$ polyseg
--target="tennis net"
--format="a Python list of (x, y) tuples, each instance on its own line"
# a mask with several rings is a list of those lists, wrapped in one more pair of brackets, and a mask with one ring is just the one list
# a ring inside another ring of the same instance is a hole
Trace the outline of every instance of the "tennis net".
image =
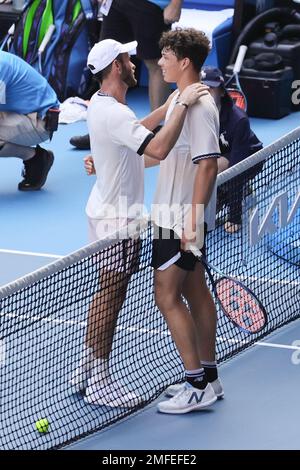
[[(107, 240), (97, 242), (76, 252), (0, 289), (0, 367), (1, 429), (0, 444), (2, 449), (43, 449), (58, 448), (101, 429), (134, 412), (152, 401), (170, 384), (183, 379), (182, 364), (162, 316), (155, 305), (153, 293), (153, 273), (150, 266), (152, 230), (151, 225), (145, 224), (133, 246), (138, 248), (139, 255), (129, 267), (120, 264), (119, 254), (127, 251), (121, 232), (118, 242), (113, 245)], [(249, 346), (278, 327), (300, 316), (299, 261), (299, 235), (300, 128), (218, 176), (216, 228), (208, 234), (208, 260), (224, 272), (238, 277), (253, 290), (267, 310), (269, 322), (260, 334), (246, 334), (238, 329), (219, 311), (217, 346), (218, 361), (222, 362)], [(85, 403), (81, 394), (74, 392), (69, 382), (70, 376), (79, 363), (87, 329), (87, 317), (96, 296), (109, 315), (111, 304), (107, 304), (105, 293), (108, 286), (112, 294), (109, 302), (120, 302), (120, 297), (125, 299), (118, 317), (110, 358), (110, 373), (113, 380), (138, 396), (137, 402), (130, 407), (112, 406), (109, 400), (100, 407)], [(49, 429), (47, 433), (39, 433), (34, 424), (41, 419), (48, 419)], [(223, 229), (229, 222), (237, 231), (230, 234)], [(124, 275), (129, 286), (125, 297)], [(105, 277), (107, 271), (115, 275)]]
[(267, 325), (260, 333), (247, 335), (231, 325), (223, 314), (219, 315), (218, 332), (218, 354), (223, 361), (252, 344), (275, 329), (299, 317), (300, 311), (300, 283), (299, 279), (300, 255), (300, 129), (298, 128), (218, 176), (216, 229), (210, 233), (208, 245), (209, 260), (222, 271), (239, 279), (254, 292), (265, 308), (268, 316)]

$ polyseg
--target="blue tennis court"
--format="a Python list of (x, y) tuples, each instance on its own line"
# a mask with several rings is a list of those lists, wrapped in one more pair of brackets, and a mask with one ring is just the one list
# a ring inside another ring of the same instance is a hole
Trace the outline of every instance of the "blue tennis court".
[[(148, 309), (143, 310), (138, 294), (133, 300), (134, 307), (140, 312), (135, 322), (126, 324), (117, 330), (115, 351), (125, 342), (132, 347), (121, 363), (131, 377), (129, 386), (144, 379), (144, 401), (149, 405), (126, 418), (127, 410), (123, 414), (124, 419), (102, 431), (83, 438), (67, 447), (71, 449), (298, 449), (297, 426), (300, 416), (297, 405), (298, 398), (300, 355), (299, 319), (276, 330), (260, 340), (236, 334), (232, 341), (254, 345), (241, 354), (225, 362), (220, 369), (226, 397), (209, 410), (181, 416), (168, 416), (157, 413), (155, 406), (157, 398), (147, 388), (146, 382), (157, 382), (157, 390), (164, 388), (159, 376), (168, 373), (171, 381), (170, 365), (164, 358), (164, 351), (158, 348), (167, 335), (153, 309), (144, 321)], [(101, 409), (84, 404), (80, 396), (69, 392), (68, 377), (74, 365), (74, 357), (78, 357), (85, 327), (86, 303), (80, 300), (74, 309), (64, 294), (64, 279), (57, 278), (57, 287), (61, 287), (62, 302), (59, 315), (50, 317), (43, 313), (57, 301), (51, 298), (49, 304), (37, 303), (31, 313), (8, 311), (1, 307), (2, 325), (8, 322), (17, 334), (1, 343), (1, 376), (13, 384), (10, 394), (1, 395), (5, 410), (13, 404), (23, 423), (22, 428), (15, 422), (9, 431), (21, 448), (47, 448), (53, 446), (52, 437), (63, 427), (66, 441), (70, 441), (82, 426), (86, 434), (100, 427), (104, 419)], [(45, 187), (41, 192), (24, 194), (17, 192), (16, 187), (20, 177), (20, 161), (1, 159), (0, 188), (0, 207), (3, 223), (0, 236), (1, 286), (54, 261), (86, 244), (85, 204), (93, 181), (83, 171), (82, 159), (85, 153), (71, 149), (68, 142), (71, 135), (85, 133), (85, 123), (77, 123), (69, 126), (61, 126), (51, 144), (56, 160)], [(284, 325), (287, 315), (295, 319), (299, 314), (299, 267), (283, 260), (268, 249), (268, 261), (274, 268), (270, 279), (263, 253), (274, 240), (264, 239), (257, 245), (241, 255), (247, 266), (246, 274), (243, 267), (237, 267), (238, 273), (257, 285), (270, 301), (269, 320), (271, 328), (276, 325), (276, 317), (280, 317), (279, 323)], [(299, 113), (294, 113), (279, 121), (252, 120), (253, 128), (266, 146), (297, 126)], [(140, 117), (147, 113), (147, 90), (140, 89), (129, 94), (129, 103)], [(147, 357), (142, 357), (138, 336), (143, 336), (143, 342), (161, 356), (157, 370), (148, 370)], [(145, 203), (148, 208), (151, 204), (157, 172), (156, 168), (146, 170)], [(34, 424), (38, 418), (46, 415), (51, 424), (51, 432), (43, 435), (34, 432)], [(222, 239), (216, 231), (216, 247), (216, 256), (222, 256)], [(226, 242), (232, 251), (239, 251), (240, 242), (232, 238)], [(108, 412), (111, 422), (122, 416), (111, 408)], [(169, 349), (170, 356), (175, 358), (174, 368), (180, 372), (174, 350)], [(253, 216), (253, 195), (249, 199), (249, 217)], [(116, 374), (120, 374), (117, 353), (113, 365)], [(70, 328), (72, 332), (71, 344), (75, 346), (71, 353), (68, 346)], [(16, 364), (23, 373), (19, 380), (15, 377)], [(222, 342), (228, 342), (228, 338), (218, 337), (219, 348), (222, 352)], [(297, 183), (291, 194), (293, 201), (299, 192)], [(285, 177), (278, 189), (291, 186)], [(264, 198), (253, 187), (254, 196), (263, 202)], [(7, 438), (3, 448), (11, 448), (11, 441)], [(229, 333), (233, 327), (221, 319)], [(62, 412), (67, 403), (69, 415), (65, 416)], [(28, 332), (24, 346), (23, 327)], [(32, 367), (32, 359), (43, 367)], [(26, 409), (24, 397), (28, 397), (30, 405)], [(124, 311), (131, 311), (132, 306), (125, 304)], [(26, 429), (30, 432), (30, 443), (26, 437)], [(27, 328), (28, 323), (34, 324), (34, 329)], [(76, 292), (81, 288), (78, 280)], [(62, 438), (56, 445), (64, 444)], [(155, 342), (149, 341), (155, 335)]]

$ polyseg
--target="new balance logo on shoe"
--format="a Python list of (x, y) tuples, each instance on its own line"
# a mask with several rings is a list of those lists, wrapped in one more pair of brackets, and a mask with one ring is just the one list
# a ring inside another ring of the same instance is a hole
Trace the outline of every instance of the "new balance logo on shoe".
[(201, 402), (204, 395), (204, 390), (199, 397), (198, 393), (194, 392), (191, 395), (188, 401), (188, 403), (189, 405), (193, 403), (194, 400), (198, 405)]
[(195, 410), (199, 410), (207, 407), (213, 404), (217, 399), (211, 384), (208, 383), (204, 390), (197, 389), (186, 383), (182, 390), (177, 393), (174, 397), (169, 400), (160, 402), (157, 406), (159, 412), (165, 413), (180, 414), (186, 413)]

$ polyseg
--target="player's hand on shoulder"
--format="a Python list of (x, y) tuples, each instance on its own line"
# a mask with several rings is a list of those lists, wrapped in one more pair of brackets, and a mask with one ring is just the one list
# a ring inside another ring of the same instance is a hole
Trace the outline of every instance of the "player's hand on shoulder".
[(84, 165), (86, 172), (89, 176), (92, 175), (96, 174), (95, 166), (94, 165), (94, 161), (92, 155), (86, 155), (88, 156), (84, 157)]
[(209, 88), (208, 86), (203, 84), (204, 83), (200, 83), (200, 93), (199, 91), (200, 95), (199, 98), (202, 98), (200, 97), (205, 96), (209, 94)]

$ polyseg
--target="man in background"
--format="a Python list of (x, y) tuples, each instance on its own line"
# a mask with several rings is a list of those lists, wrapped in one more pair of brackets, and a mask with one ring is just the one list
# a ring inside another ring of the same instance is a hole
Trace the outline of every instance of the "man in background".
[[(250, 123), (249, 118), (245, 111), (236, 106), (226, 91), (224, 84), (224, 79), (222, 73), (218, 68), (206, 66), (202, 68), (201, 77), (203, 83), (210, 87), (210, 92), (214, 99), (219, 112), (220, 120), (219, 142), (221, 153), (217, 161), (219, 173), (233, 166), (248, 157), (262, 148), (262, 144), (250, 127)], [(219, 189), (218, 200), (219, 209), (223, 205), (228, 205), (228, 217), (223, 228), (229, 233), (235, 233), (240, 229), (241, 225), (243, 190), (248, 188), (247, 183), (257, 174), (256, 171), (260, 171), (261, 167), (258, 167), (252, 174), (248, 173), (242, 178), (237, 186), (235, 194), (233, 194), (224, 187)]]
[[(159, 40), (163, 31), (169, 30), (172, 24), (180, 19), (182, 0), (113, 0), (107, 16), (103, 15), (103, 21), (101, 29), (100, 39), (114, 39), (120, 42), (125, 43), (135, 40), (138, 42), (137, 53), (137, 57), (143, 61), (148, 71), (149, 77), (149, 82), (148, 87), (150, 106), (152, 111), (157, 108), (165, 102), (170, 92), (169, 84), (164, 81), (158, 62), (160, 57)], [(89, 134), (81, 136), (75, 136), (71, 138), (70, 143), (79, 149), (90, 149), (90, 143)]]
[(53, 153), (40, 147), (40, 143), (52, 138), (53, 131), (57, 130), (59, 106), (59, 102), (55, 93), (44, 77), (40, 74), (21, 58), (8, 52), (0, 51), (0, 157), (16, 157), (21, 159), (24, 165), (23, 174), (23, 180), (18, 184), (18, 189), (22, 191), (31, 191), (38, 190), (45, 184), (48, 173), (54, 161)]

